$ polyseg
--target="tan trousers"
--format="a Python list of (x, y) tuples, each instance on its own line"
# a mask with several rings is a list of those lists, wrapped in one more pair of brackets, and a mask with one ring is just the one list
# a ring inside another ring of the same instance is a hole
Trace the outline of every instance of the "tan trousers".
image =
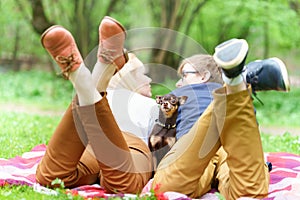
[[(70, 188), (82, 185), (96, 183), (98, 178), (100, 178), (100, 184), (109, 192), (113, 192), (136, 193), (140, 192), (151, 176), (152, 168), (152, 162), (149, 150), (146, 144), (139, 138), (131, 134), (121, 132), (116, 123), (108, 104), (107, 100), (104, 96), (99, 102), (94, 105), (81, 107), (77, 106), (76, 100), (74, 100), (67, 110), (50, 140), (45, 154), (38, 166), (36, 173), (36, 181), (41, 184), (52, 187), (51, 183), (54, 179), (58, 178), (62, 180), (66, 187)], [(93, 151), (86, 149), (87, 140)]]
[(264, 160), (263, 151), (251, 97), (248, 91), (243, 91), (233, 94), (225, 95), (225, 88), (220, 88), (214, 92), (214, 100), (188, 133), (181, 138), (177, 142), (160, 163), (154, 177), (153, 186), (160, 184), (160, 191), (174, 191), (183, 193), (193, 198), (198, 197), (206, 193), (210, 188), (211, 184), (215, 179), (219, 181), (218, 189), (223, 196), (229, 200), (244, 196), (249, 197), (261, 198), (266, 196), (268, 192), (269, 178), (268, 170)]

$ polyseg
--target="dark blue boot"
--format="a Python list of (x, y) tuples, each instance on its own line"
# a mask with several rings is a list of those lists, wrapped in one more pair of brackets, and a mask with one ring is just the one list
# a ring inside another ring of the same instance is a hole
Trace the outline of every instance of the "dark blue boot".
[(287, 70), (285, 64), (279, 59), (275, 57), (273, 58), (272, 58), (261, 60), (254, 61), (247, 64), (246, 67), (247, 72), (246, 77), (247, 83), (250, 83), (254, 92), (259, 91), (265, 91), (270, 90), (283, 91), (288, 92), (290, 89), (290, 84)]

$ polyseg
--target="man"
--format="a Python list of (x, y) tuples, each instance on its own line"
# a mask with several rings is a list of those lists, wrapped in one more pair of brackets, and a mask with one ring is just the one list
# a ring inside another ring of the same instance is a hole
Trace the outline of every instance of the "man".
[[(248, 50), (247, 41), (235, 39), (224, 43), (217, 47), (214, 55), (214, 59), (222, 68), (222, 73), (225, 86), (214, 91), (213, 94), (214, 97), (212, 102), (190, 130), (190, 131), (179, 139), (172, 148), (162, 160), (158, 167), (154, 177), (153, 186), (160, 184), (160, 191), (174, 191), (183, 193), (193, 198), (201, 196), (209, 190), (212, 181), (218, 181), (218, 188), (221, 194), (227, 199), (236, 199), (240, 197), (247, 197), (262, 198), (266, 196), (268, 192), (269, 176), (267, 167), (265, 164), (261, 142), (251, 97), (251, 87), (246, 84), (242, 75), (245, 61)], [(211, 170), (214, 164), (218, 170)], [(215, 160), (211, 166), (212, 160)]]

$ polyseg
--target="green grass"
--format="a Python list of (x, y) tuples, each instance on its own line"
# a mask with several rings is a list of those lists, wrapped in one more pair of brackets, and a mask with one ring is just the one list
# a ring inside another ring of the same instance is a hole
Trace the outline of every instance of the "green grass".
[(277, 135), (277, 136), (263, 133), (261, 137), (263, 146), (264, 152), (288, 152), (300, 155), (300, 137), (298, 136), (294, 136), (287, 132), (280, 136)]
[[(0, 102), (2, 107), (8, 104), (29, 106), (31, 108), (37, 108), (43, 110), (54, 110), (63, 111), (69, 104), (74, 94), (73, 88), (69, 82), (48, 73), (36, 71), (26, 71), (17, 73), (11, 72), (0, 75)], [(0, 158), (11, 158), (29, 151), (35, 146), (39, 144), (47, 144), (50, 138), (52, 133), (59, 122), (61, 115), (47, 115), (36, 113), (27, 113), (0, 111), (0, 125), (1, 129), (0, 136)], [(299, 120), (300, 118), (300, 88), (292, 88), (290, 93), (267, 92), (259, 93), (259, 97), (265, 104), (263, 107), (256, 99), (254, 102), (257, 112), (258, 120), (260, 124), (277, 127), (291, 127), (300, 128)], [(287, 152), (300, 154), (300, 140), (299, 136), (295, 136), (288, 133), (278, 136), (261, 133), (263, 147), (265, 152)], [(71, 197), (65, 194), (63, 189), (58, 196), (51, 196), (39, 194), (33, 191), (31, 187), (23, 186), (5, 186), (0, 189), (0, 199), (70, 199)], [(168, 92), (171, 87), (172, 82), (168, 81), (163, 88), (158, 85), (152, 87), (153, 91), (153, 97), (156, 94), (164, 94)]]
[(66, 107), (70, 102), (74, 93), (73, 87), (70, 82), (58, 77), (52, 73), (48, 73), (40, 71), (24, 71), (20, 72), (14, 72), (0, 73), (0, 103), (4, 104), (7, 103), (12, 103), (19, 104), (27, 106), (34, 106), (42, 109), (49, 110), (47, 109), (53, 110), (62, 109)]
[(11, 158), (17, 155), (22, 155), (22, 153), (29, 151), (35, 146), (39, 144), (48, 144), (49, 139), (57, 125), (60, 119), (60, 116), (42, 116), (34, 114), (34, 115), (30, 114), (13, 112), (0, 112), (1, 117), (0, 120), (1, 131), (0, 134), (0, 143), (4, 145), (0, 149), (0, 158)]
[(254, 104), (257, 110), (257, 118), (260, 124), (263, 124), (267, 126), (276, 126), (295, 127), (300, 128), (300, 120), (299, 122), (300, 116), (300, 88), (292, 87), (290, 92), (287, 93), (283, 92), (272, 91), (262, 92), (258, 92), (258, 98), (263, 101), (264, 105), (260, 104), (258, 100), (254, 100)]
[(10, 200), (14, 200), (18, 199), (23, 200), (72, 200), (70, 199), (77, 200), (81, 200), (85, 199), (80, 196), (73, 196), (69, 193), (65, 192), (67, 191), (62, 189), (56, 191), (58, 195), (48, 195), (35, 192), (32, 187), (28, 186), (5, 186), (0, 189), (0, 199)]

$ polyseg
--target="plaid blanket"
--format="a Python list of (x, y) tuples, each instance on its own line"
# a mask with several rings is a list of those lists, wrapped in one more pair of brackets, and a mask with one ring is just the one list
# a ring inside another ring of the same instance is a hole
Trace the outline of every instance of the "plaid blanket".
[[(268, 197), (264, 200), (300, 199), (300, 155), (298, 155), (287, 153), (277, 153), (274, 152), (270, 153), (265, 153), (266, 160), (272, 163), (273, 169), (270, 173), (271, 178)], [(55, 191), (44, 187), (36, 183), (35, 178), (35, 172), (37, 165), (44, 154), (47, 146), (42, 144), (35, 147), (29, 152), (24, 153), (22, 156), (18, 156), (10, 159), (0, 159), (0, 187), (6, 184), (17, 185), (28, 185), (33, 187), (36, 191), (52, 195), (55, 195)], [(77, 194), (87, 198), (92, 197), (108, 197), (113, 195), (108, 194), (98, 185), (86, 185), (84, 186), (78, 187), (71, 190), (72, 194)], [(188, 199), (185, 195), (174, 192), (167, 192), (163, 194), (166, 199)], [(217, 200), (218, 197), (214, 190), (202, 196), (201, 199), (212, 200)], [(145, 187), (141, 195), (147, 195), (150, 191), (151, 179)], [(136, 196), (132, 194), (117, 194), (118, 196), (132, 198)]]

